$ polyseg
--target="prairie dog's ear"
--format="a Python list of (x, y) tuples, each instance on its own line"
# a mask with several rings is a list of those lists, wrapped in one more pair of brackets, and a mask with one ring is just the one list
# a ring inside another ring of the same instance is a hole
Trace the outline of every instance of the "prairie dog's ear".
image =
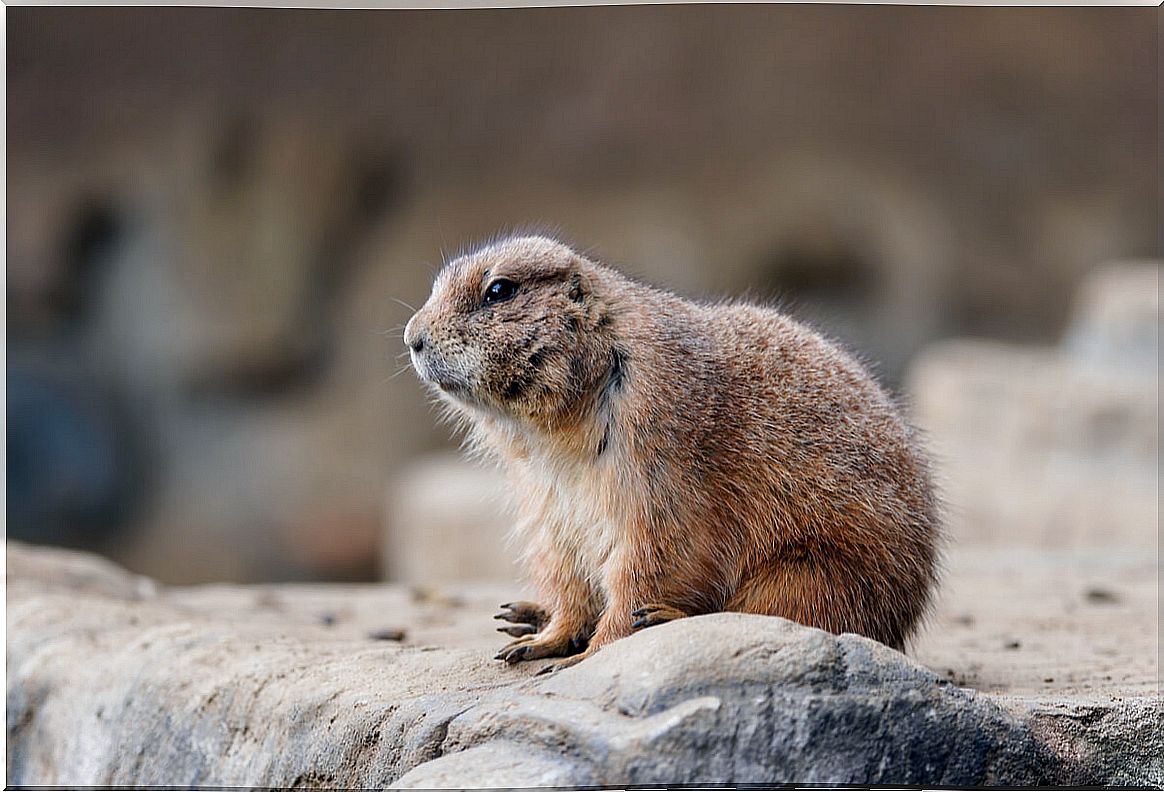
[(582, 303), (599, 292), (599, 283), (595, 275), (595, 269), (598, 265), (579, 254), (575, 254), (575, 260), (570, 279), (570, 298), (576, 302)]
[(584, 287), (583, 283), (584, 281), (582, 273), (576, 273), (570, 277), (569, 284), (569, 298), (574, 302), (579, 304), (584, 303), (589, 290)]

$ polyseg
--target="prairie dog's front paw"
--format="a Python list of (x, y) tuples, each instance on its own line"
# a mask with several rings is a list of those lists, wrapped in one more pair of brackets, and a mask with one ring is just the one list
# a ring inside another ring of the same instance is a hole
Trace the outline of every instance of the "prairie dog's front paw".
[(519, 662), (551, 657), (566, 657), (583, 651), (586, 647), (586, 640), (571, 637), (563, 633), (548, 633), (544, 635), (528, 635), (518, 638), (505, 646), (493, 659), (502, 660), (511, 665)]
[(527, 636), (541, 631), (549, 621), (549, 613), (543, 608), (535, 603), (524, 601), (501, 604), (501, 613), (496, 614), (493, 618), (511, 623), (509, 627), (497, 627), (498, 631), (516, 638)]
[(631, 616), (634, 620), (631, 625), (632, 630), (637, 630), (675, 620), (687, 617), (688, 614), (676, 608), (660, 604), (648, 604), (632, 612)]

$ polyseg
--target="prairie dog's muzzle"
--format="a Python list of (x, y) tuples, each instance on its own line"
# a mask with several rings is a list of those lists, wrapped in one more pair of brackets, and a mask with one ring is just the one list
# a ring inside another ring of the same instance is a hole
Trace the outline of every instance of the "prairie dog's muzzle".
[(419, 320), (418, 322), (419, 312), (410, 318), (405, 327), (403, 336), (404, 342), (414, 356), (422, 351), (426, 342), (426, 334)]

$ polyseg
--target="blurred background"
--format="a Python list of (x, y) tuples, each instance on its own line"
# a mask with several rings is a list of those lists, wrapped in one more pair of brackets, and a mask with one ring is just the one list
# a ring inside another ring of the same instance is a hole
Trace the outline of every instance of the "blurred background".
[(689, 296), (750, 295), (779, 302), (860, 352), (929, 432), (950, 504), (954, 540), (1126, 546), (1155, 554), (1158, 541), (1158, 65), (1155, 10), (845, 6), (683, 5), (444, 11), (11, 8), (7, 10), (7, 531), (9, 538), (94, 549), (163, 582), (387, 579), (430, 581), (511, 574), (495, 475), (462, 463), (402, 356), (401, 329), (445, 255), (508, 228), (548, 229), (626, 271)]

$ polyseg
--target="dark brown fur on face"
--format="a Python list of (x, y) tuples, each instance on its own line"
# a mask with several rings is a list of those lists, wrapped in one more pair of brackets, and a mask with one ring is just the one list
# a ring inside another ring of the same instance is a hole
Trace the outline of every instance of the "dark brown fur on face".
[(497, 656), (507, 662), (572, 655), (574, 661), (639, 628), (686, 616), (727, 610), (776, 615), (837, 633), (856, 632), (901, 649), (927, 607), (935, 579), (939, 516), (929, 474), (915, 436), (889, 398), (855, 360), (813, 331), (770, 308), (747, 304), (701, 305), (631, 281), (548, 238), (526, 237), (505, 240), (450, 262), (437, 278), (432, 295), (407, 325), (405, 336), (418, 372), (465, 421), (475, 444), (502, 460), (512, 480), (520, 515), (516, 533), (543, 604), (515, 603), (499, 614), (517, 638)]

